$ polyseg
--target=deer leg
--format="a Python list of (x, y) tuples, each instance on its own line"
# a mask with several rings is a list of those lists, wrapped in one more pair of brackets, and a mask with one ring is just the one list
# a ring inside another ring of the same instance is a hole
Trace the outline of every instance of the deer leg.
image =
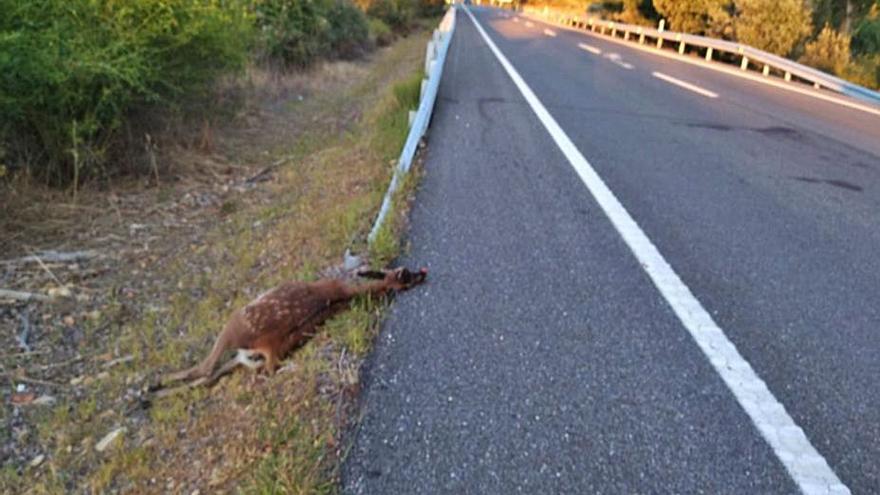
[(262, 355), (264, 359), (263, 367), (267, 374), (270, 376), (274, 375), (276, 370), (278, 366), (278, 359), (277, 355), (272, 348), (263, 348), (259, 349), (254, 349), (254, 351)]

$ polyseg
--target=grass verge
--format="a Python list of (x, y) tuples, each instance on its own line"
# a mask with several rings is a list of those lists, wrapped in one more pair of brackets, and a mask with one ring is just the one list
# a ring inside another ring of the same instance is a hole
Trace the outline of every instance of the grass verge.
[[(321, 268), (334, 264), (346, 248), (365, 251), (365, 236), (381, 201), (408, 129), (408, 111), (416, 105), (427, 32), (402, 39), (353, 72), (341, 91), (318, 92), (295, 110), (313, 116), (314, 128), (272, 153), (284, 161), (267, 193), (255, 199), (226, 199), (219, 209), (221, 219), (200, 241), (191, 244), (163, 267), (163, 279), (170, 281), (164, 289), (133, 296), (121, 286), (92, 330), (102, 341), (90, 343), (91, 350), (132, 358), (74, 386), (77, 391), (54, 406), (29, 413), (46, 460), (34, 466), (0, 472), (0, 491), (14, 493), (103, 492), (176, 493), (242, 491), (246, 493), (328, 493), (336, 490), (338, 462), (343, 451), (339, 436), (350, 414), (358, 386), (360, 360), (369, 349), (385, 302), (363, 298), (354, 302), (350, 310), (329, 321), (322, 332), (287, 361), (290, 370), (269, 379), (239, 372), (211, 389), (199, 389), (149, 402), (142, 389), (161, 373), (191, 365), (205, 355), (230, 312), (285, 279), (314, 279)], [(386, 262), (397, 255), (405, 201), (414, 188), (416, 174), (411, 174), (395, 199), (395, 211), (378, 247), (374, 247), (375, 262)], [(95, 445), (110, 431), (125, 428), (106, 450), (98, 452)], [(134, 319), (127, 311), (126, 298), (138, 297), (145, 310)]]

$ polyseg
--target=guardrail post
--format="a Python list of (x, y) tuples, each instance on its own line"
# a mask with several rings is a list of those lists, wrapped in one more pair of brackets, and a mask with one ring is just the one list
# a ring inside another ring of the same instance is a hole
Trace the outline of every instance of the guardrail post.
[(686, 43), (682, 40), (680, 35), (676, 37), (679, 41), (678, 53), (680, 54), (684, 54), (686, 46)]
[(786, 70), (784, 77), (785, 81), (790, 82), (791, 80), (791, 73), (787, 71)]
[(662, 48), (664, 39), (660, 36), (657, 41), (657, 48), (660, 49)]
[(745, 70), (748, 68), (749, 60), (747, 56), (743, 56), (741, 64), (741, 70)]
[(814, 82), (814, 88), (818, 90), (821, 89), (821, 85), (817, 82)]
[(601, 27), (600, 32), (603, 36), (605, 34), (606, 26), (604, 23)]
[(764, 64), (763, 71), (763, 76), (765, 77), (769, 76), (770, 67), (766, 64)]
[(645, 35), (641, 27), (638, 28), (639, 40), (639, 44), (641, 44), (643, 45), (645, 41)]
[(435, 56), (435, 42), (432, 40), (427, 43), (426, 53), (425, 58), (425, 71), (426, 75), (430, 75), (430, 66)]
[(711, 61), (712, 59), (713, 49), (712, 47), (708, 47), (705, 58), (706, 61)]
[(611, 35), (612, 37), (616, 37), (616, 31), (617, 33), (616, 24), (613, 22), (611, 22), (610, 25), (612, 32), (611, 30)]
[(627, 41), (629, 40), (630, 36), (630, 32), (629, 30), (625, 30), (624, 33), (624, 40)]

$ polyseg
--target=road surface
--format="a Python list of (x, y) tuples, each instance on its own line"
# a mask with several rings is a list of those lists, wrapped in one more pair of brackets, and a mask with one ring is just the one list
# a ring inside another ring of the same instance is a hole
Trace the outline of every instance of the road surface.
[(665, 58), (501, 11), (471, 8), (476, 20), (576, 148), (565, 152), (464, 11), (459, 11), (433, 120), (424, 178), (411, 215), (410, 251), (401, 262), (431, 268), (429, 284), (399, 296), (386, 321), (366, 370), (362, 417), (342, 473), (345, 493), (792, 493), (815, 488), (793, 475), (784, 455), (755, 425), (760, 421), (719, 374), (647, 267), (609, 218), (607, 200), (597, 199), (572, 165), (571, 153), (581, 154), (698, 302), (808, 439), (808, 443), (851, 493), (880, 493), (880, 117)]

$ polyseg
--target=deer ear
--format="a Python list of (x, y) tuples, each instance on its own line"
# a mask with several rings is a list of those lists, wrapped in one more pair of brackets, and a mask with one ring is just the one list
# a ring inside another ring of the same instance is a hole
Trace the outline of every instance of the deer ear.
[(384, 272), (373, 270), (363, 270), (358, 272), (358, 276), (363, 278), (376, 279), (383, 279), (387, 276)]

